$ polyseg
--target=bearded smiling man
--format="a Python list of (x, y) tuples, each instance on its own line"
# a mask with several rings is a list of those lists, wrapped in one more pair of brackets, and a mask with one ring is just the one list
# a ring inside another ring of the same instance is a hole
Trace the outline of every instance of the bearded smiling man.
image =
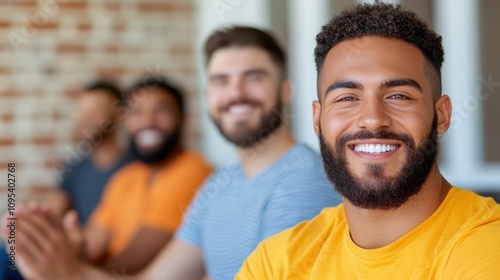
[(315, 130), (320, 140), (321, 152), (327, 175), (344, 200), (338, 207), (326, 209), (313, 219), (274, 236), (261, 243), (245, 262), (235, 279), (500, 279), (500, 206), (492, 200), (453, 186), (440, 174), (437, 160), (438, 150), (437, 135), (445, 133), (449, 126), (452, 111), (450, 97), (441, 94), (441, 67), (444, 55), (440, 37), (413, 13), (391, 4), (376, 3), (358, 5), (341, 13), (325, 25), (317, 36), (315, 57), (318, 74), (317, 87), (319, 100), (313, 103)]
[[(17, 250), (22, 255), (23, 248), (49, 248), (58, 242), (66, 251), (58, 253), (57, 259), (30, 253), (30, 257), (37, 256), (42, 260), (58, 262), (71, 257), (78, 257), (105, 269), (129, 273), (133, 273), (145, 267), (172, 238), (175, 231), (181, 222), (183, 213), (182, 206), (189, 204), (197, 190), (211, 172), (211, 168), (201, 156), (194, 152), (183, 148), (180, 137), (183, 125), (184, 107), (182, 93), (178, 88), (160, 77), (149, 77), (138, 82), (130, 89), (126, 98), (125, 124), (126, 130), (131, 138), (131, 149), (135, 160), (122, 168), (113, 176), (107, 185), (101, 200), (85, 228), (81, 228), (77, 221), (77, 212), (71, 211), (65, 215), (63, 228), (60, 220), (51, 213), (47, 213), (47, 220), (40, 219), (30, 210), (39, 209), (37, 205), (32, 205), (24, 212), (31, 217), (24, 222), (21, 207), (17, 241)], [(25, 279), (43, 279), (47, 276), (34, 275), (31, 269), (37, 267), (20, 260), (19, 267)], [(53, 239), (48, 238), (45, 231), (39, 231), (41, 222), (46, 222), (50, 219), (53, 225), (58, 225), (57, 232), (61, 235)], [(60, 276), (61, 269), (48, 268), (48, 264), (43, 264), (52, 273), (46, 279), (77, 279), (72, 276)], [(29, 238), (35, 236), (43, 238), (33, 243)]]
[[(264, 31), (248, 27), (231, 27), (215, 31), (207, 40), (204, 48), (208, 78), (207, 93), (210, 116), (226, 139), (235, 144), (241, 162), (216, 172), (206, 182), (190, 206), (181, 226), (172, 240), (146, 269), (138, 275), (139, 279), (152, 279), (199, 280), (206, 276), (215, 280), (233, 279), (245, 259), (261, 241), (304, 220), (311, 219), (324, 208), (340, 204), (340, 196), (336, 193), (326, 177), (320, 156), (305, 145), (296, 143), (282, 118), (291, 96), (290, 82), (286, 78), (285, 54), (272, 36)], [(19, 244), (32, 244), (36, 246), (20, 246), (17, 252), (21, 272), (36, 279), (109, 279), (117, 276), (108, 274), (78, 260), (69, 248), (68, 242), (53, 241), (70, 239), (42, 208), (35, 205), (19, 218), (18, 232), (23, 232), (23, 228), (35, 228), (34, 223), (44, 234), (30, 234)], [(143, 148), (156, 139), (159, 133), (144, 129), (132, 134), (137, 143), (142, 143)], [(48, 243), (52, 249), (36, 245)], [(47, 235), (57, 237), (50, 240)]]

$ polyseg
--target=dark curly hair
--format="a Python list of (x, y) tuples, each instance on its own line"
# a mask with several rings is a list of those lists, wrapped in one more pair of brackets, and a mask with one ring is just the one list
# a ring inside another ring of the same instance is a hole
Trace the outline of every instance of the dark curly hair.
[(108, 80), (98, 80), (84, 86), (83, 90), (88, 93), (91, 92), (97, 91), (101, 91), (105, 92), (111, 96), (112, 98), (118, 102), (118, 105), (123, 105), (123, 96), (122, 92), (118, 86), (112, 81)]
[(373, 4), (360, 4), (342, 12), (323, 26), (321, 31), (316, 37), (316, 47), (314, 52), (316, 67), (319, 76), (321, 72), (325, 59), (329, 51), (336, 45), (345, 40), (357, 38), (365, 36), (380, 36), (402, 40), (414, 45), (420, 49), (428, 62), (431, 64), (426, 69), (426, 73), (432, 86), (434, 100), (437, 100), (441, 94), (441, 67), (444, 61), (444, 52), (442, 44), (442, 38), (437, 34), (420, 18), (414, 13), (404, 9), (399, 5), (395, 5), (379, 2)]
[(127, 105), (132, 100), (134, 94), (143, 89), (149, 90), (157, 88), (162, 89), (164, 92), (172, 95), (176, 101), (180, 112), (182, 116), (184, 116), (185, 110), (184, 97), (184, 93), (182, 89), (178, 85), (172, 81), (166, 78), (161, 76), (149, 75), (145, 75), (143, 78), (137, 81), (132, 85), (128, 89), (125, 94), (125, 101)]

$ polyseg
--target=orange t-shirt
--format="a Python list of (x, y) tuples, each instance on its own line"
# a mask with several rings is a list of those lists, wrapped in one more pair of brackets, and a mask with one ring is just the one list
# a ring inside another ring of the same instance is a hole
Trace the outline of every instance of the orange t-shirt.
[(209, 164), (199, 154), (189, 151), (184, 151), (158, 172), (153, 181), (149, 183), (150, 169), (146, 164), (138, 161), (133, 162), (120, 169), (111, 179), (107, 185), (101, 201), (91, 217), (89, 224), (106, 228), (111, 231), (111, 237), (107, 252), (109, 258), (117, 255), (124, 250), (141, 226), (146, 226), (172, 232), (180, 225), (184, 210), (189, 204), (198, 189), (212, 170)]

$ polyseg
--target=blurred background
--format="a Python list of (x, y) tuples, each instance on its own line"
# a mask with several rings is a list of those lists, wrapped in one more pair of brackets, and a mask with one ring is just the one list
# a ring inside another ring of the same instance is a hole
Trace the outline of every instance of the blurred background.
[[(233, 148), (221, 138), (208, 117), (204, 91), (205, 77), (201, 47), (208, 34), (218, 27), (234, 24), (247, 24), (272, 30), (287, 50), (289, 59), (289, 72), (294, 88), (294, 97), (286, 121), (298, 139), (317, 149), (318, 143), (312, 127), (311, 103), (316, 97), (316, 74), (313, 62), (314, 39), (322, 24), (345, 7), (361, 1), (351, 0), (80, 0), (0, 0), (0, 188), (7, 185), (7, 163), (16, 162), (17, 189), (38, 186), (55, 186), (64, 161), (78, 156), (78, 144), (71, 141), (75, 95), (83, 85), (97, 78), (115, 79), (124, 88), (145, 74), (160, 74), (179, 82), (187, 92), (188, 114), (185, 144), (201, 152), (217, 167), (223, 167), (237, 159)], [(442, 35), (446, 55), (443, 76), (444, 93), (451, 95), (454, 108), (452, 125), (448, 133), (441, 137), (441, 168), (448, 180), (454, 185), (490, 195), (500, 192), (500, 32), (500, 0), (401, 0), (389, 2), (399, 3), (419, 14)]]

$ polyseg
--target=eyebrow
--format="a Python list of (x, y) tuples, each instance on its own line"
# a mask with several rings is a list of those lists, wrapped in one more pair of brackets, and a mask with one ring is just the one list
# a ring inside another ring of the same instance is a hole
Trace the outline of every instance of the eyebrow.
[[(258, 75), (267, 75), (270, 73), (264, 69), (258, 68), (254, 68), (256, 69), (251, 69), (244, 71), (242, 75), (245, 76), (257, 74)], [(217, 74), (209, 75), (209, 81), (222, 78), (226, 78), (230, 75), (226, 73), (215, 73)]]
[[(387, 80), (380, 84), (379, 89), (384, 89), (392, 87), (401, 86), (410, 86), (416, 89), (420, 92), (422, 92), (422, 89), (419, 83), (412, 79), (408, 78), (400, 78), (396, 79), (391, 79)], [(358, 82), (347, 80), (342, 81), (337, 81), (333, 83), (328, 87), (326, 91), (325, 96), (329, 94), (332, 91), (341, 88), (353, 89), (357, 89), (362, 90), (363, 86)]]
[(404, 86), (408, 86), (412, 87), (416, 89), (420, 92), (422, 92), (422, 88), (419, 83), (412, 79), (407, 78), (403, 78), (401, 79), (392, 79), (384, 81), (379, 87), (379, 89), (390, 88), (388, 87)]
[(340, 88), (357, 89), (363, 89), (363, 87), (360, 83), (352, 81), (346, 80), (344, 81), (337, 81), (332, 84), (328, 87), (326, 91), (325, 96), (329, 94), (332, 91)]

